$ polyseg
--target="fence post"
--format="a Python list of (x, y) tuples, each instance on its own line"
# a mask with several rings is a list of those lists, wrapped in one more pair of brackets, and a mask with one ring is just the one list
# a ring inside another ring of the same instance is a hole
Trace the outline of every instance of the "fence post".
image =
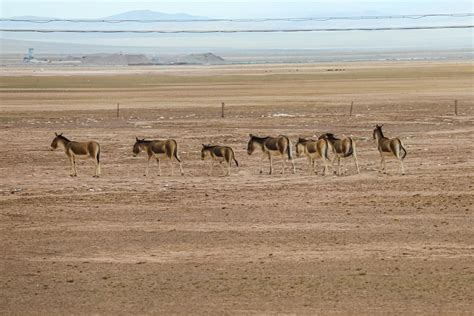
[(117, 104), (117, 110), (116, 115), (118, 119), (120, 115), (120, 106), (118, 102)]
[(454, 103), (454, 112), (457, 117), (458, 114), (458, 100), (455, 100)]
[(353, 110), (353, 106), (354, 102), (352, 100), (350, 110), (350, 116), (352, 116)]
[(225, 104), (226, 103), (222, 102), (221, 113), (221, 117), (224, 118), (225, 116), (224, 107), (225, 109)]

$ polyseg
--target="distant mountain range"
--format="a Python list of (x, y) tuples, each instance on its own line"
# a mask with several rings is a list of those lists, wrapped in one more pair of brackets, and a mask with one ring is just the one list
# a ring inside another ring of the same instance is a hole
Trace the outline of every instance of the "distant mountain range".
[[(186, 20), (190, 19), (195, 20), (205, 20), (209, 18), (199, 16), (195, 16), (184, 13), (176, 13), (172, 14), (160, 12), (149, 10), (133, 10), (106, 17), (91, 19), (89, 20)], [(28, 16), (18, 16), (14, 17), (10, 17), (10, 19), (15, 19), (24, 20), (29, 19), (33, 20), (37, 20), (60, 19), (57, 17), (50, 17)], [(83, 20), (88, 20), (86, 19), (80, 19)]]
[(186, 20), (190, 19), (203, 20), (209, 19), (205, 17), (203, 17), (190, 15), (185, 13), (179, 13), (171, 14), (159, 12), (148, 10), (134, 10), (102, 18), (108, 20)]

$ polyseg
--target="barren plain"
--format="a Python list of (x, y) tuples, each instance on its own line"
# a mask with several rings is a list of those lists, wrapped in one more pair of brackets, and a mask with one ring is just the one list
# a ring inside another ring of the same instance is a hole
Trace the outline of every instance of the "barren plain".
[[(471, 314), (474, 309), (474, 160), (474, 68), (471, 62), (409, 62), (189, 67), (58, 68), (3, 68), (0, 75), (0, 273), (0, 313), (5, 314), (370, 314)], [(344, 160), (344, 175), (308, 176), (306, 158), (295, 158), (298, 173), (280, 175), (281, 162), (275, 158), (276, 175), (259, 174), (260, 155), (247, 156), (246, 147), (249, 133), (260, 135), (288, 135), (294, 143), (299, 136), (312, 137), (327, 132), (355, 137), (362, 174), (357, 175), (351, 158)], [(158, 177), (155, 163), (149, 177), (144, 177), (146, 156), (132, 157), (132, 147), (136, 137), (177, 139), (186, 175), (170, 175), (167, 161), (163, 162), (163, 175)], [(92, 161), (79, 161), (77, 178), (70, 178), (67, 156), (60, 150), (48, 150), (56, 131), (74, 140), (97, 140), (102, 146), (102, 178), (94, 179)], [(386, 137), (401, 137), (407, 148), (406, 175), (400, 176), (395, 159), (387, 161), (388, 174), (378, 173), (380, 159), (371, 135), (374, 124), (383, 124)], [(200, 160), (201, 143), (227, 144), (233, 147), (241, 167), (233, 167), (231, 177), (222, 177), (220, 168), (207, 177), (209, 162)], [(221, 101), (226, 103), (226, 118), (220, 118)], [(454, 115), (454, 100), (458, 100), (458, 115)], [(350, 102), (354, 102), (353, 116), (349, 116)], [(120, 102), (119, 118), (115, 111)]]

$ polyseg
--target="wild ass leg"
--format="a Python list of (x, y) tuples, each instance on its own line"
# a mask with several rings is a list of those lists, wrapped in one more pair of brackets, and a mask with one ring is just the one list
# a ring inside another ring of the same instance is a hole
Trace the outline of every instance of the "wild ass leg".
[(267, 153), (264, 152), (262, 155), (262, 157), (260, 165), (260, 169), (259, 173), (261, 174), (263, 173), (263, 169), (264, 161), (267, 159), (265, 158), (269, 158)]
[(328, 163), (327, 159), (323, 157), (322, 160), (323, 158), (324, 168), (323, 175), (326, 176), (328, 171)]
[(381, 159), (380, 172), (385, 173), (385, 158), (383, 152), (380, 151)]
[(179, 165), (180, 172), (182, 176), (184, 175), (184, 171), (182, 165), (182, 163), (181, 162), (177, 160)]
[(331, 165), (332, 172), (333, 174), (337, 174), (337, 170), (335, 168), (335, 166), (334, 166), (337, 159), (337, 156), (333, 155), (335, 156), (332, 156)]
[(226, 176), (228, 175), (226, 169), (224, 165), (225, 160), (223, 161), (222, 162), (221, 160), (220, 165), (223, 171), (225, 177)]
[(308, 158), (308, 174), (311, 175), (313, 174), (314, 170), (314, 161), (309, 155)]
[(358, 160), (356, 155), (354, 153), (353, 157), (354, 159), (357, 172), (357, 174), (360, 174), (360, 170)]
[(70, 176), (73, 177), (75, 176), (75, 164), (74, 159), (71, 155), (69, 158), (70, 160), (71, 168), (71, 172)]
[(337, 175), (339, 175), (340, 177), (341, 173), (341, 158), (339, 155), (337, 158), (338, 162), (338, 166)]
[(292, 159), (290, 159), (290, 162), (292, 166), (292, 173), (295, 174), (296, 172), (295, 163), (294, 165), (294, 160)]
[(231, 161), (229, 156), (229, 160), (225, 160), (227, 166), (227, 170), (225, 172), (225, 176), (230, 176), (231, 166)]
[(75, 157), (73, 157), (74, 169), (74, 176), (77, 177), (77, 163)]
[(174, 174), (174, 168), (173, 159), (171, 158), (169, 159), (170, 163), (171, 171), (171, 176), (175, 175)]
[(95, 168), (95, 173), (94, 177), (98, 178), (100, 175), (100, 165), (99, 160), (98, 162), (96, 158), (95, 157), (94, 161), (96, 169)]
[(208, 173), (208, 176), (211, 176), (212, 174), (213, 167), (214, 163), (213, 159), (211, 157), (211, 162), (210, 169)]
[(101, 174), (101, 165), (99, 160), (98, 161), (97, 166), (98, 174), (98, 178)]
[(145, 172), (144, 176), (148, 176), (149, 168), (150, 164), (151, 156), (148, 156), (147, 166)]
[(270, 153), (268, 155), (270, 165), (270, 169), (269, 174), (271, 175), (273, 172), (272, 157)]
[(400, 148), (399, 146), (397, 149), (396, 147), (395, 154), (396, 157), (399, 161), (400, 165), (399, 169), (401, 173), (401, 175), (404, 175), (405, 171), (404, 170), (403, 158), (401, 157)]
[(158, 167), (158, 176), (161, 176), (161, 166), (160, 159), (155, 157)]
[(281, 174), (284, 174), (286, 165), (285, 156), (284, 158), (284, 154), (285, 153), (281, 154), (282, 160), (282, 169)]

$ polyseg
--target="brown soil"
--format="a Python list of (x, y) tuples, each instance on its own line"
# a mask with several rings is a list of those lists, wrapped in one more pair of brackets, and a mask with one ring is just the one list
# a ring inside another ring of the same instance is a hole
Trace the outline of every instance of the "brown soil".
[[(332, 313), (353, 314), (471, 314), (474, 308), (474, 218), (473, 214), (474, 132), (473, 65), (458, 63), (414, 63), (352, 64), (338, 65), (305, 65), (98, 69), (5, 69), (1, 78), (0, 145), (0, 312), (10, 314), (162, 313), (167, 314)], [(280, 175), (281, 161), (275, 159), (276, 175), (258, 174), (260, 155), (248, 156), (245, 149), (249, 133), (264, 135), (287, 134), (294, 142), (298, 136), (312, 136), (327, 131), (356, 137), (362, 174), (356, 176), (352, 159), (346, 159), (344, 176), (307, 176), (307, 159), (296, 159), (297, 174)], [(174, 138), (178, 141), (186, 175), (170, 176), (166, 161), (163, 166), (163, 177), (157, 177), (155, 163), (149, 177), (143, 177), (146, 159), (143, 155), (133, 159), (131, 152), (135, 136), (151, 138)], [(80, 161), (77, 178), (70, 178), (66, 154), (48, 150), (56, 130), (75, 140), (97, 140), (102, 146), (102, 178), (93, 179), (93, 161)], [(374, 123), (384, 123), (387, 137), (400, 137), (407, 147), (406, 176), (399, 175), (396, 160), (388, 160), (388, 174), (378, 173), (379, 157), (371, 137)], [(218, 143), (233, 146), (241, 166), (228, 177), (221, 177), (219, 167), (211, 178), (206, 175), (209, 164), (200, 160), (201, 143)], [(220, 119), (220, 102), (226, 101), (226, 119)], [(459, 116), (453, 116), (453, 100), (458, 99)], [(115, 118), (116, 102), (121, 102), (120, 119)], [(353, 117), (347, 116), (352, 99), (355, 103)], [(326, 71), (335, 67), (344, 71)]]

